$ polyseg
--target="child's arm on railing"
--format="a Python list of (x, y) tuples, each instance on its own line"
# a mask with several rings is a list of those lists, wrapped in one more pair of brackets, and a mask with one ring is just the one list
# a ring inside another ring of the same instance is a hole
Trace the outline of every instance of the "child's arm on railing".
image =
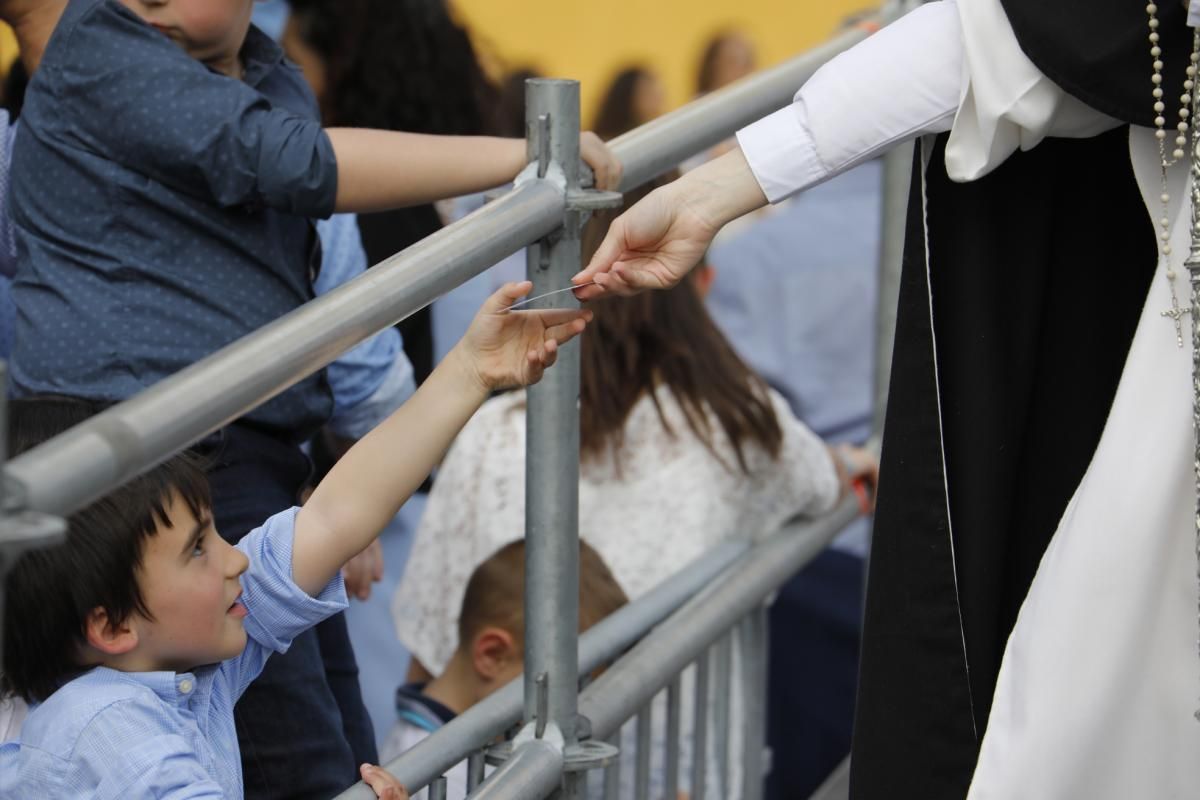
[(460, 429), (495, 388), (535, 383), (555, 359), (558, 346), (581, 333), (592, 312), (576, 309), (506, 312), (507, 308), (531, 289), (531, 283), (508, 284), (487, 300), (463, 338), (409, 400), (390, 417), (351, 448), (332, 469), (297, 515), (293, 555), (293, 580), (309, 594), (318, 594), (345, 562), (369, 545), (441, 458)]
[[(526, 164), (526, 140), (477, 136), (442, 136), (366, 129), (334, 128), (326, 131), (333, 146), (338, 170), (336, 210), (361, 213), (384, 210), (470, 194), (504, 184), (512, 180)], [(580, 135), (580, 155), (595, 174), (596, 187), (602, 189), (614, 188), (620, 180), (621, 164), (594, 133), (586, 132)]]

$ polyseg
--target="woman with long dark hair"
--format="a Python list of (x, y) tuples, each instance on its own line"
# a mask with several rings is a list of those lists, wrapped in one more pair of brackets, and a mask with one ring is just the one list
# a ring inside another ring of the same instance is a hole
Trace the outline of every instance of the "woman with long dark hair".
[[(319, 100), (325, 125), (375, 128), (432, 134), (475, 135), (492, 134), (498, 92), (480, 66), (468, 31), (454, 20), (444, 0), (291, 0), (292, 13), (282, 39), (289, 56), (301, 66)], [(380, 213), (359, 215), (359, 226), (369, 263), (375, 264), (439, 230), (444, 222), (433, 204)], [(399, 324), (418, 384), (433, 368), (434, 350), (428, 306)]]
[(664, 112), (666, 104), (665, 90), (661, 80), (655, 72), (644, 66), (638, 65), (625, 68), (613, 78), (599, 106), (593, 125), (594, 132), (606, 141), (650, 121)]

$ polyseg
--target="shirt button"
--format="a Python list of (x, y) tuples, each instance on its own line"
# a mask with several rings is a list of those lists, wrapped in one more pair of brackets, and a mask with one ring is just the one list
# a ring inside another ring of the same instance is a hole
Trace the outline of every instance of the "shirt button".
[(191, 680), (185, 678), (180, 681), (178, 687), (179, 691), (183, 694), (189, 694), (193, 688), (193, 684)]

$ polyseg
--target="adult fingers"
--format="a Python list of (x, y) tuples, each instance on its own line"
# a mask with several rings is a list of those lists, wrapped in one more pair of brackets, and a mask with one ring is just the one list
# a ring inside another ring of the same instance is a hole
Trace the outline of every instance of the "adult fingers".
[(585, 268), (571, 278), (572, 283), (579, 284), (595, 280), (597, 276), (608, 272), (628, 249), (625, 219), (623, 214), (611, 224), (608, 232)]
[(543, 326), (548, 327), (560, 325), (581, 319), (589, 322), (592, 317), (592, 311), (579, 308), (569, 308), (567, 309), (522, 309), (512, 312), (515, 315), (536, 316)]

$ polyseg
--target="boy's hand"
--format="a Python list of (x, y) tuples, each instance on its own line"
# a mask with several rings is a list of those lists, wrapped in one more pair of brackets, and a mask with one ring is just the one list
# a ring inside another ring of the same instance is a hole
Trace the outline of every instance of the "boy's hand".
[(517, 283), (508, 283), (487, 299), (453, 353), (484, 392), (514, 386), (521, 386), (537, 383), (546, 368), (555, 363), (558, 347), (581, 333), (592, 316), (592, 312), (582, 309), (558, 309), (507, 311), (508, 307), (532, 290), (532, 282), (525, 281)]
[(604, 142), (593, 131), (582, 132), (580, 138), (580, 153), (582, 160), (593, 170), (595, 188), (601, 190), (614, 190), (619, 186), (624, 167)]
[(363, 780), (376, 794), (380, 800), (409, 800), (409, 794), (400, 782), (392, 775), (378, 766), (364, 763), (360, 768), (360, 774)]

